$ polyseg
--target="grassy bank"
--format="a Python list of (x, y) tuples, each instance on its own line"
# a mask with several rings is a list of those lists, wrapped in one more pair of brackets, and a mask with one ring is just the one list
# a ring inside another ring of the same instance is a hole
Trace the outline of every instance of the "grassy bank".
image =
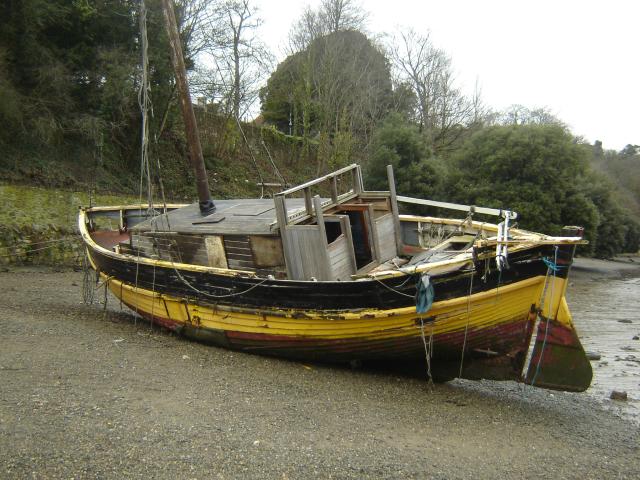
[[(77, 218), (78, 206), (89, 205), (89, 193), (59, 189), (5, 184), (0, 186), (0, 202), (4, 207), (0, 212), (0, 264), (36, 264), (70, 266), (79, 264), (82, 254), (82, 250), (77, 232)], [(99, 194), (93, 199), (93, 204), (118, 204), (135, 202), (139, 200), (131, 196)]]

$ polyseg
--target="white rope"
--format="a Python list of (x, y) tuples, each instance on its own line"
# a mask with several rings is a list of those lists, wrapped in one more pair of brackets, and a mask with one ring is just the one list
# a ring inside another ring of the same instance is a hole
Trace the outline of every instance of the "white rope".
[[(406, 294), (387, 285), (378, 279), (374, 277), (372, 277), (375, 281), (379, 283), (384, 287), (389, 290), (399, 295), (400, 295), (411, 298), (415, 298), (415, 296), (414, 295)], [(403, 286), (406, 282), (412, 276), (408, 276), (408, 279), (399, 286)]]
[(470, 278), (470, 284), (468, 296), (467, 301), (467, 318), (461, 356), (459, 374), (459, 378), (463, 377), (462, 376), (463, 366), (467, 340), (468, 336), (468, 331), (470, 320), (470, 310), (471, 298), (473, 286), (473, 281), (474, 275), (472, 274)]
[(433, 350), (433, 342), (434, 322), (432, 322), (432, 326), (430, 336), (428, 344), (425, 337), (424, 328), (424, 322), (422, 317), (420, 317), (421, 338), (422, 338), (425, 354), (427, 369), (427, 374), (429, 385), (432, 386), (433, 384), (433, 380), (431, 370), (431, 361)]

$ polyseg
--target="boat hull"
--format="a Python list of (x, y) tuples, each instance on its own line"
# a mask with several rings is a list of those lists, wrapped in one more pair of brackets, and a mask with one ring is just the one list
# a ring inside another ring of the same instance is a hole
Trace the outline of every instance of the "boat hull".
[[(80, 222), (89, 260), (111, 291), (122, 303), (141, 316), (191, 339), (231, 349), (306, 361), (337, 362), (364, 361), (405, 362), (426, 367), (434, 378), (447, 379), (456, 377), (523, 381), (532, 385), (562, 390), (584, 391), (591, 382), (591, 368), (578, 338), (564, 297), (567, 276), (573, 253), (573, 246), (555, 248), (551, 245), (530, 248), (510, 255), (508, 269), (499, 271), (493, 258), (474, 260), (431, 276), (436, 299), (425, 314), (416, 313), (416, 286), (421, 274), (402, 274), (356, 281), (295, 281), (258, 278), (252, 273), (179, 264), (122, 254), (98, 244)], [(559, 266), (552, 273), (547, 259), (556, 257)]]
[(428, 354), (433, 376), (443, 379), (456, 377), (520, 380), (534, 324), (531, 309), (542, 290), (545, 278), (539, 276), (466, 297), (435, 302), (427, 314), (418, 316), (414, 306), (383, 310), (365, 309), (355, 312), (269, 308), (260, 309), (219, 305), (215, 306), (198, 304), (181, 297), (176, 297), (131, 285), (105, 275), (109, 289), (126, 306), (148, 320), (173, 330), (188, 338), (226, 348), (305, 361), (344, 362), (359, 360), (409, 361), (427, 367), (426, 359)]

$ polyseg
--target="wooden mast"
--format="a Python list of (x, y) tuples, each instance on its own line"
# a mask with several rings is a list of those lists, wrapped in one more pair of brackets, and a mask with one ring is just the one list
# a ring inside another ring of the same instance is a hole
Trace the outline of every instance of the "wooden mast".
[(195, 116), (189, 91), (182, 49), (172, 0), (162, 0), (162, 3), (171, 52), (171, 57), (176, 80), (189, 148), (192, 166), (195, 173), (200, 210), (203, 215), (207, 215), (215, 211), (215, 205), (211, 199), (208, 180)]

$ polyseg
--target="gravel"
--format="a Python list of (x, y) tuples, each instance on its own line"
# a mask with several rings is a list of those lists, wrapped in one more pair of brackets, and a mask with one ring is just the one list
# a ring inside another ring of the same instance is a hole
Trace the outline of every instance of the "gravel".
[(547, 391), (511, 383), (458, 381), (430, 386), (421, 375), (294, 362), (233, 352), (186, 341), (136, 319), (111, 297), (107, 306), (81, 304), (82, 273), (22, 269), (0, 274), (0, 478), (171, 478), (432, 478), (436, 479), (555, 478), (638, 478), (640, 467), (640, 437), (638, 424), (604, 409), (587, 395)]

